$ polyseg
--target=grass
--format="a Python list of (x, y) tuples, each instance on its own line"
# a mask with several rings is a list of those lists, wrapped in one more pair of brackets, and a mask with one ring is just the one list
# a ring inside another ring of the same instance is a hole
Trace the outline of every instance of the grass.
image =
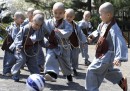
[(3, 44), (3, 40), (0, 40), (0, 45)]

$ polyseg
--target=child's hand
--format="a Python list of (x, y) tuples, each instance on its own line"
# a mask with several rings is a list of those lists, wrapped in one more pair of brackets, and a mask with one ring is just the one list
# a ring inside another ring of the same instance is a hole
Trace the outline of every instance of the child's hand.
[(94, 38), (94, 36), (93, 35), (89, 35), (87, 39), (88, 43), (91, 43)]
[(114, 60), (113, 64), (117, 66), (121, 66), (121, 61), (119, 60)]
[(54, 31), (56, 32), (60, 32), (58, 28), (55, 28)]
[(16, 48), (16, 53), (20, 53), (21, 51), (21, 49), (20, 48)]
[(91, 43), (92, 41), (92, 39), (88, 37), (87, 39), (88, 43)]
[(88, 44), (87, 42), (85, 43), (83, 43), (82, 46), (84, 49), (87, 43)]

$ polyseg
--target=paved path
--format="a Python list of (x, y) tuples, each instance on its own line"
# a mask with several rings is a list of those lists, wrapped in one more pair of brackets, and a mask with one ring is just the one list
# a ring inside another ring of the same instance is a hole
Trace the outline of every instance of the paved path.
[[(81, 57), (81, 56), (80, 54), (79, 61), (79, 66), (78, 73), (79, 71), (79, 76), (75, 77), (74, 78), (74, 82), (70, 83), (68, 83), (66, 79), (62, 75), (62, 73), (60, 73), (60, 75), (58, 79), (57, 78), (57, 82), (46, 82), (44, 91), (85, 91), (84, 89), (85, 75), (87, 67), (82, 63), (84, 63)], [(9, 77), (3, 77), (2, 74), (2, 70), (3, 56), (4, 54), (2, 50), (0, 48), (0, 91), (28, 91), (26, 87), (26, 79), (30, 73), (26, 70), (28, 69), (26, 67), (25, 70), (21, 70), (21, 77), (20, 82), (15, 82)], [(114, 85), (106, 80), (103, 80), (105, 81), (101, 84), (100, 91), (122, 91), (118, 85)], [(120, 68), (124, 74), (126, 77), (127, 75), (128, 83), (129, 88), (130, 86), (130, 61), (127, 62), (122, 64), (122, 66)], [(94, 56), (95, 50), (95, 46), (91, 45), (89, 47), (89, 56), (90, 56), (89, 60), (93, 61), (92, 60)], [(130, 91), (130, 87), (128, 90), (129, 91)], [(130, 48), (129, 51), (130, 53)], [(130, 54), (129, 55), (130, 57)]]

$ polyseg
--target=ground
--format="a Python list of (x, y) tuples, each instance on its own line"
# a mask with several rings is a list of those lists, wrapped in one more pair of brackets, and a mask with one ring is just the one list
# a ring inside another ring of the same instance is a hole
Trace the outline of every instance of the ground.
[[(85, 79), (86, 72), (87, 68), (88, 67), (84, 66), (84, 62), (80, 54), (79, 61), (79, 66), (78, 70), (79, 76), (75, 77), (74, 76), (74, 81), (72, 83), (68, 83), (68, 82), (65, 77), (64, 78), (61, 72), (59, 76), (59, 78), (58, 76), (57, 82), (50, 82), (46, 81), (45, 87), (43, 91), (85, 91), (84, 87)], [(12, 77), (3, 77), (2, 75), (2, 71), (3, 57), (4, 53), (0, 48), (0, 84), (1, 82), (0, 87), (0, 91), (28, 91), (26, 87), (26, 80), (27, 78), (30, 74), (27, 69), (26, 67), (24, 70), (21, 70), (21, 77), (20, 82), (15, 82), (10, 78)], [(99, 89), (101, 89), (98, 91), (122, 91), (120, 87), (118, 85), (114, 85), (105, 79), (104, 80)], [(125, 76), (127, 77), (128, 81), (128, 86), (130, 86), (130, 61), (126, 62), (121, 64), (123, 65), (120, 67), (118, 68), (120, 68), (124, 75)], [(89, 59), (91, 62), (94, 56), (95, 50), (95, 46), (93, 45), (89, 45)], [(130, 88), (127, 90), (130, 91)], [(129, 51), (130, 53), (130, 48)], [(130, 57), (130, 54), (128, 54), (129, 55)]]

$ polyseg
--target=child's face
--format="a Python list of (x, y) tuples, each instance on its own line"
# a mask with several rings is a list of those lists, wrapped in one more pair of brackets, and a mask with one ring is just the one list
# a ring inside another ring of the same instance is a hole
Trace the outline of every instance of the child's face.
[(91, 15), (90, 14), (86, 14), (85, 16), (84, 14), (84, 20), (86, 21), (90, 21)]
[(60, 20), (60, 19), (64, 18), (64, 13), (65, 13), (64, 9), (53, 9), (52, 12), (53, 10), (53, 14), (56, 20)]
[(28, 11), (27, 16), (29, 19), (29, 21), (32, 21), (33, 15), (33, 13), (32, 12), (29, 12)]
[(17, 25), (21, 25), (24, 21), (24, 18), (20, 17), (18, 18), (14, 17), (14, 21), (15, 21)]
[(109, 23), (111, 20), (111, 18), (112, 14), (104, 12), (103, 10), (99, 10), (100, 17), (103, 22), (105, 23)]
[(73, 14), (69, 13), (65, 13), (65, 18), (70, 24), (72, 22), (75, 17)]
[(32, 21), (31, 24), (32, 28), (37, 31), (38, 30), (41, 28), (42, 24), (38, 22)]

